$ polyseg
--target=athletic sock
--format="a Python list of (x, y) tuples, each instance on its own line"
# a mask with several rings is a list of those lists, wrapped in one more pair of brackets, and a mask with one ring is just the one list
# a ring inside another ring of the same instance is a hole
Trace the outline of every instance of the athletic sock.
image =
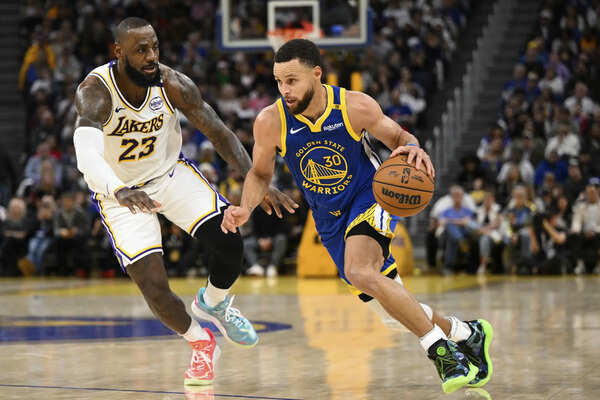
[(427, 333), (419, 339), (421, 345), (424, 350), (428, 351), (431, 346), (436, 343), (440, 340), (446, 340), (448, 339), (441, 328), (435, 324), (434, 327)]
[(191, 318), (191, 323), (189, 329), (185, 333), (180, 335), (189, 342), (194, 342), (202, 340), (209, 340), (210, 338), (208, 334), (200, 325), (194, 318)]
[(451, 316), (446, 318), (451, 322), (451, 328), (449, 337), (451, 341), (457, 342), (466, 340), (472, 335), (472, 331), (468, 324), (460, 320), (457, 317)]
[(203, 299), (204, 303), (210, 307), (214, 307), (220, 303), (225, 300), (229, 292), (229, 289), (221, 289), (216, 287), (212, 285), (209, 277), (207, 284), (206, 289), (203, 295)]

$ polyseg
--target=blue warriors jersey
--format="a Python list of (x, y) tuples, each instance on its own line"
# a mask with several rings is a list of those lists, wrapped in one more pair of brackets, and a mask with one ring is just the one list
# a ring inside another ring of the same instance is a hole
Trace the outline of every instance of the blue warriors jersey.
[(291, 114), (280, 97), (277, 102), (282, 123), (281, 154), (296, 182), (303, 192), (316, 220), (320, 218), (338, 217), (347, 210), (356, 196), (365, 190), (371, 191), (372, 179), (379, 161), (369, 147), (362, 139), (362, 132), (355, 132), (350, 124), (345, 101), (346, 97), (344, 88), (325, 85), (327, 92), (327, 106), (324, 114), (313, 123), (303, 116)]
[[(384, 211), (376, 202), (372, 190), (372, 182), (375, 171), (380, 162), (362, 132), (356, 132), (350, 124), (346, 104), (346, 89), (325, 85), (327, 93), (327, 106), (325, 112), (314, 123), (301, 115), (295, 115), (290, 112), (281, 98), (276, 102), (280, 114), (281, 124), (281, 147), (280, 152), (296, 182), (301, 189), (313, 213), (316, 227), (322, 241), (335, 263), (342, 279), (349, 283), (344, 274), (344, 256), (346, 236), (351, 229), (362, 222), (366, 222), (382, 235), (392, 238), (398, 219)], [(381, 268), (382, 273), (387, 274), (391, 271), (395, 273), (395, 259), (389, 254)]]

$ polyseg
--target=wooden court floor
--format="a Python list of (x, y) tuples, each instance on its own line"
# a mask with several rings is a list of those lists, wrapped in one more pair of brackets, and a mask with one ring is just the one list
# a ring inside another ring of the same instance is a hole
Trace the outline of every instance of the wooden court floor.
[[(285, 277), (273, 280), (242, 279), (234, 286), (235, 304), (256, 324), (261, 341), (255, 349), (240, 349), (218, 339), (224, 354), (217, 364), (215, 385), (203, 391), (186, 392), (182, 377), (190, 358), (189, 346), (155, 320), (135, 287), (127, 279), (86, 281), (61, 279), (29, 280), (0, 280), (0, 399), (217, 399), (334, 399), (339, 400), (370, 399), (551, 399), (555, 400), (600, 399), (600, 277), (562, 277), (522, 278), (498, 277), (479, 280), (473, 277), (411, 277), (404, 281), (420, 300), (445, 313), (453, 313), (463, 319), (486, 317), (495, 327), (495, 340), (492, 346), (495, 374), (484, 390), (462, 390), (450, 395), (443, 394), (433, 366), (411, 334), (387, 330), (371, 310), (349, 294), (339, 280), (303, 280)], [(189, 304), (199, 286), (205, 284), (202, 279), (171, 280), (173, 289)]]

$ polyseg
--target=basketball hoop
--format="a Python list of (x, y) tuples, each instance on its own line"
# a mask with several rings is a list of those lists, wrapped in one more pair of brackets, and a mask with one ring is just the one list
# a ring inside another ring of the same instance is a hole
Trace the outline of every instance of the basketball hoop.
[(290, 40), (295, 39), (302, 38), (311, 40), (315, 40), (321, 36), (319, 33), (314, 30), (302, 28), (277, 28), (267, 32), (267, 36), (273, 50), (276, 51), (285, 43)]

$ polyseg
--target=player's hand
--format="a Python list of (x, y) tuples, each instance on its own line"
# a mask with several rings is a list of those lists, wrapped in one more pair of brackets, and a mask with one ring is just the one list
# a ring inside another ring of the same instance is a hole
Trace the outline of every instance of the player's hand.
[(280, 207), (282, 206), (290, 213), (294, 213), (295, 209), (299, 207), (298, 204), (287, 195), (283, 193), (271, 185), (268, 192), (260, 206), (267, 214), (271, 215), (274, 208), (276, 214), (279, 218), (283, 218)]
[(412, 146), (400, 146), (393, 150), (390, 156), (390, 158), (397, 156), (401, 154), (407, 154), (407, 163), (410, 164), (415, 160), (415, 167), (419, 170), (422, 162), (425, 166), (426, 172), (431, 178), (435, 178), (435, 170), (428, 154), (420, 147), (411, 145)]
[(244, 207), (230, 206), (225, 210), (221, 226), (222, 231), (227, 234), (229, 232), (235, 233), (238, 227), (242, 225), (247, 222), (251, 214), (250, 210)]
[(156, 213), (160, 209), (161, 205), (160, 203), (152, 199), (143, 191), (138, 189), (122, 188), (115, 193), (115, 197), (121, 206), (128, 207), (132, 214), (136, 214), (136, 206), (139, 211), (147, 213)]

